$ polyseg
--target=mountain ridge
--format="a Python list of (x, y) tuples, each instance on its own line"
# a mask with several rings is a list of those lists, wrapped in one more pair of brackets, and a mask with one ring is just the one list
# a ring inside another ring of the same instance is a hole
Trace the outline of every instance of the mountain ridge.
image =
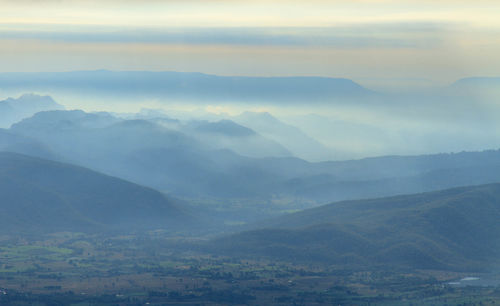
[(120, 71), (98, 70), (90, 71), (19, 73), (0, 73), (0, 88), (9, 89), (21, 88), (40, 91), (55, 90), (69, 90), (75, 93), (95, 94), (96, 93), (117, 95), (121, 97), (134, 96), (139, 96), (143, 98), (160, 97), (206, 101), (231, 102), (248, 102), (265, 101), (269, 99), (279, 101), (283, 103), (296, 103), (306, 101), (320, 103), (328, 102), (332, 99), (344, 99), (366, 97), (376, 94), (369, 90), (349, 79), (341, 78), (297, 76), (283, 77), (222, 76), (198, 73), (167, 71)]
[(45, 95), (39, 95), (31, 93), (21, 95), (17, 98), (10, 98), (0, 101), (0, 127), (7, 128), (13, 124), (23, 119), (31, 116), (38, 112), (46, 110), (51, 110), (64, 109), (64, 107), (53, 100), (51, 96)]
[(383, 198), (337, 202), (272, 219), (253, 225), (253, 229), (213, 240), (214, 245), (213, 252), (225, 252), (242, 257), (264, 257), (283, 260), (302, 261), (312, 258), (333, 264), (348, 264), (358, 268), (390, 265), (418, 269), (451, 269), (479, 271), (499, 263), (498, 256), (500, 252), (500, 226), (497, 221), (500, 216), (500, 183), (456, 188), (432, 192)]
[(59, 231), (81, 231), (88, 232), (118, 230), (140, 230), (162, 228), (169, 228), (170, 230), (183, 229), (189, 224), (194, 224), (196, 218), (189, 215), (172, 200), (152, 189), (99, 173), (82, 167), (9, 152), (0, 152), (0, 186), (3, 198), (0, 202), (1, 217), (0, 228), (5, 232), (18, 232), (39, 233)]

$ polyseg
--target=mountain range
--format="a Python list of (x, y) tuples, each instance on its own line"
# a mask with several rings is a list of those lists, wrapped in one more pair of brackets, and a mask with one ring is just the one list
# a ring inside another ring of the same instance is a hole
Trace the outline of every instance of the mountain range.
[(311, 103), (324, 103), (333, 100), (351, 99), (371, 96), (375, 93), (348, 79), (321, 77), (262, 77), (220, 76), (196, 73), (166, 71), (162, 72), (140, 71), (116, 71), (99, 70), (91, 71), (20, 73), (0, 73), (0, 89), (11, 90), (21, 89), (25, 91), (65, 92), (88, 97), (92, 95), (119, 98), (139, 98), (143, 99), (158, 98), (165, 98), (177, 100), (231, 102), (257, 102), (274, 101), (284, 103), (300, 103), (305, 100)]
[[(466, 152), (459, 153), (412, 156), (388, 156), (355, 160), (312, 163), (289, 155), (288, 151), (277, 142), (266, 138), (251, 129), (230, 121), (209, 122), (205, 121), (192, 121), (184, 124), (171, 119), (121, 119), (106, 113), (87, 113), (75, 110), (41, 112), (12, 126), (5, 134), (27, 141), (32, 139), (32, 145), (45, 148), (41, 151), (21, 149), (11, 145), (10, 150), (46, 158), (49, 151), (57, 160), (76, 164), (178, 196), (191, 198), (203, 196), (224, 199), (244, 198), (259, 201), (266, 198), (287, 198), (292, 202), (321, 204), (329, 201), (386, 196), (436, 190), (460, 186), (498, 182), (500, 178), (500, 151)], [(275, 155), (277, 157), (260, 157), (257, 152)]]
[[(262, 257), (295, 262), (322, 262), (357, 269), (383, 267), (423, 269), (450, 269), (456, 271), (482, 271), (497, 263), (500, 252), (500, 226), (497, 221), (500, 216), (500, 183), (456, 188), (433, 192), (373, 199), (338, 202), (250, 224), (240, 228), (240, 232), (215, 239), (201, 245), (202, 249), (218, 254), (248, 258)], [(207, 227), (209, 222), (203, 214), (194, 215), (191, 208), (154, 190), (76, 166), (37, 158), (15, 153), (0, 152), (0, 190), (2, 197), (0, 204), (0, 228), (3, 233), (24, 234), (40, 234), (61, 231), (71, 231), (95, 233), (165, 229), (171, 232), (186, 231)]]
[[(285, 135), (295, 135), (298, 143), (307, 143), (315, 150), (323, 149), (321, 144), (294, 127), (281, 122), (268, 113), (244, 113), (233, 120), (179, 120), (154, 111), (127, 118), (104, 112), (89, 113), (79, 110), (48, 110), (36, 112), (40, 108), (60, 108), (51, 98), (29, 95), (4, 101), (3, 106), (24, 111), (23, 118), (6, 129), (0, 129), (0, 230), (6, 233), (48, 233), (62, 231), (101, 232), (165, 229), (171, 233), (213, 228), (212, 224), (228, 222), (224, 213), (242, 205), (248, 206), (229, 216), (237, 223), (243, 220), (248, 224), (229, 229), (240, 232), (212, 240), (201, 247), (215, 254), (276, 259), (298, 262), (321, 262), (358, 268), (387, 266), (421, 269), (446, 269), (469, 271), (487, 270), (490, 265), (497, 265), (500, 252), (500, 227), (497, 221), (500, 215), (500, 150), (412, 156), (387, 156), (344, 161), (310, 162), (293, 156), (297, 148), (286, 142)], [(214, 208), (199, 203), (218, 203)], [(266, 220), (262, 219), (277, 214), (282, 216)], [(321, 206), (317, 205), (333, 201), (343, 201)], [(194, 202), (189, 204), (174, 197)], [(296, 213), (284, 213), (306, 208)]]

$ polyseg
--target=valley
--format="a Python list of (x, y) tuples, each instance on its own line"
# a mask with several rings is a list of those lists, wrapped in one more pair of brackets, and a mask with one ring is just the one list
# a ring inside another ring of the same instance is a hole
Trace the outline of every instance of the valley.
[[(243, 113), (239, 116), (181, 119), (153, 110), (136, 113), (88, 112), (80, 110), (64, 110), (49, 97), (34, 94), (4, 101), (15, 110), (16, 103), (23, 103), (23, 118), (0, 132), (0, 305), (253, 305), (493, 305), (500, 302), (500, 226), (500, 150), (494, 150), (402, 156), (394, 155), (345, 160), (310, 161), (299, 157), (314, 152), (329, 157), (328, 148), (296, 127), (286, 124), (268, 113)], [(289, 134), (297, 134), (298, 143), (284, 140)], [(39, 98), (46, 109), (30, 108)], [(307, 144), (313, 151), (308, 151), (300, 144)]]
[(500, 301), (500, 0), (425, 0), (282, 0), (278, 1), (222, 0), (0, 0), (0, 306), (273, 306), (393, 306), (496, 306)]
[(447, 270), (396, 269), (387, 266), (371, 269), (352, 269), (343, 265), (327, 265), (319, 263), (295, 263), (288, 261), (262, 260), (210, 255), (192, 247), (200, 241), (153, 232), (138, 235), (116, 236), (88, 235), (77, 233), (61, 232), (42, 237), (2, 237), (0, 244), (0, 294), (0, 304), (30, 305), (35, 302), (59, 305), (78, 305), (83, 302), (99, 305), (131, 305), (148, 303), (152, 305), (195, 305), (199, 304), (212, 305), (228, 304), (235, 305), (260, 305), (264, 304), (283, 305), (321, 305), (334, 303), (364, 305), (396, 305), (475, 304), (492, 305), (500, 301), (500, 291), (494, 287), (470, 286), (455, 286), (452, 282), (468, 277), (500, 279), (500, 275), (489, 272), (455, 272)]

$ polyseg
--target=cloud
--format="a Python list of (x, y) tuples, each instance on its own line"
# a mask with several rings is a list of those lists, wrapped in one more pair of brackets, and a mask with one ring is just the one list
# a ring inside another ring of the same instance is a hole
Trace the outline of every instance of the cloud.
[(31, 23), (126, 25), (201, 26), (330, 26), (345, 23), (424, 21), (454, 21), (481, 24), (488, 27), (499, 26), (498, 16), (499, 1), (478, 0), (473, 2), (461, 0), (429, 1), (397, 0), (313, 0), (309, 1), (289, 0), (268, 1), (260, 0), (148, 0), (141, 1), (135, 0), (37, 0), (0, 0), (0, 18), (1, 22), (18, 23), (26, 22)]
[[(440, 33), (444, 27), (440, 25), (424, 23), (425, 24), (388, 24), (366, 25), (354, 27), (290, 28), (186, 28), (164, 29), (112, 28), (86, 28), (71, 31), (63, 30), (59, 27), (47, 27), (43, 30), (35, 30), (33, 26), (17, 28), (0, 28), (0, 38), (5, 39), (24, 39), (81, 43), (140, 43), (190, 45), (221, 45), (266, 46), (291, 46), (302, 47), (313, 46), (343, 48), (424, 48), (440, 45), (442, 39), (435, 33)], [(425, 34), (417, 37), (416, 33)]]

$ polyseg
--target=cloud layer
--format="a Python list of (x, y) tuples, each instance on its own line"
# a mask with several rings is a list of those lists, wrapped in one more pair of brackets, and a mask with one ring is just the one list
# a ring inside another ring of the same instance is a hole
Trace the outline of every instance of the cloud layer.
[(497, 13), (500, 8), (498, 1), (401, 1), (388, 0), (336, 1), (319, 0), (309, 1), (284, 0), (278, 1), (196, 1), (84, 1), (72, 0), (23, 1), (0, 0), (0, 71), (61, 71), (87, 69), (198, 71), (226, 75), (318, 75), (359, 79), (365, 78), (424, 78), (443, 83), (450, 82), (462, 77), (474, 75), (497, 75), (500, 70), (500, 21)]

